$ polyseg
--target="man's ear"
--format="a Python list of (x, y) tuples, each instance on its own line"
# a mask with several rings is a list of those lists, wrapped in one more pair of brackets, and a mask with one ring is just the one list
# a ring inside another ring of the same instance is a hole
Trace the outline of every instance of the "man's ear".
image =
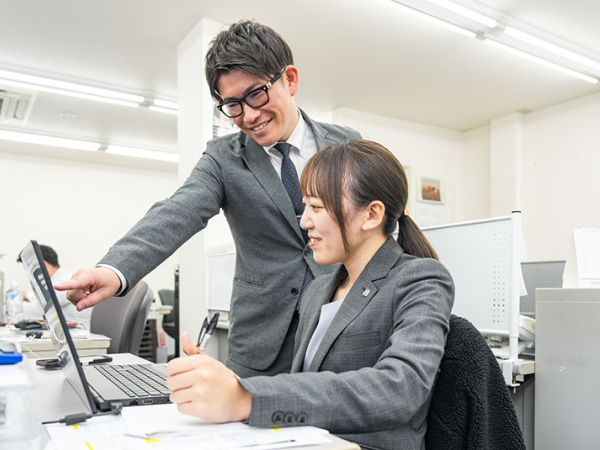
[(286, 85), (288, 88), (291, 96), (294, 96), (298, 89), (299, 84), (299, 80), (298, 69), (292, 65), (287, 65), (282, 76)]
[(378, 227), (382, 224), (385, 214), (385, 207), (381, 201), (372, 201), (365, 209), (365, 219), (362, 225), (362, 230), (367, 231), (372, 230)]

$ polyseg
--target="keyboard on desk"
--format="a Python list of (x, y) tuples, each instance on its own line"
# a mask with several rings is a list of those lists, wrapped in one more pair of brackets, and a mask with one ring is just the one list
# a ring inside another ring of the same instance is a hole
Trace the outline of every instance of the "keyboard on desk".
[(157, 369), (151, 364), (136, 364), (132, 365), (112, 365), (92, 366), (117, 386), (131, 398), (158, 397), (169, 396), (170, 392), (165, 385), (167, 377), (165, 373)]

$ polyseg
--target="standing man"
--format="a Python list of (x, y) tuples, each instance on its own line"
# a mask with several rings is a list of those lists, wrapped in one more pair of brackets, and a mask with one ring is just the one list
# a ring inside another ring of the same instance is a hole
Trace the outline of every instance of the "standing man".
[(294, 337), (298, 321), (298, 307), (303, 291), (313, 278), (331, 272), (331, 267), (317, 265), (307, 244), (308, 237), (298, 225), (303, 209), (298, 179), (306, 162), (319, 150), (335, 142), (360, 137), (357, 132), (349, 128), (315, 122), (296, 106), (295, 97), (299, 83), (298, 71), (294, 64), (291, 50), (285, 41), (271, 28), (252, 21), (241, 21), (220, 32), (212, 42), (207, 54), (205, 71), (210, 90), (221, 112), (232, 119), (242, 132), (212, 140), (187, 180), (170, 198), (156, 203), (130, 231), (112, 247), (96, 268), (79, 270), (70, 282), (59, 285), (56, 289), (69, 290), (68, 297), (82, 311), (113, 295), (123, 295), (148, 273), (161, 263), (192, 236), (206, 227), (207, 222), (222, 209), (228, 221), (236, 246), (236, 264), (230, 318), (228, 366), (241, 377), (289, 372), (293, 357)]

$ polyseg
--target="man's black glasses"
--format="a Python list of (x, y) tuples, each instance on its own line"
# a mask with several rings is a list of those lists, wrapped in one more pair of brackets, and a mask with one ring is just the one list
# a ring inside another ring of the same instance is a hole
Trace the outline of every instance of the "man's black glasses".
[(217, 105), (217, 108), (225, 115), (230, 118), (234, 118), (243, 114), (243, 103), (255, 109), (266, 105), (269, 101), (268, 89), (283, 75), (285, 68), (283, 68), (265, 85), (252, 91), (243, 98), (238, 100), (230, 100)]

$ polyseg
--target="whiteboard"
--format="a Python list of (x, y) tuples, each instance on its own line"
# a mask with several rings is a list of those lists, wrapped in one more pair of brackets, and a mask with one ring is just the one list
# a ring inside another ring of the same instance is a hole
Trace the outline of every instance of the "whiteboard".
[(233, 281), (235, 270), (235, 252), (226, 252), (228, 253), (206, 254), (206, 293), (207, 309), (211, 311), (230, 311)]
[(493, 334), (508, 336), (511, 328), (511, 300), (513, 280), (513, 227), (511, 216), (425, 228), (422, 231), (438, 254), (440, 260), (449, 271), (455, 283), (455, 300), (452, 313), (468, 319), (485, 335)]

